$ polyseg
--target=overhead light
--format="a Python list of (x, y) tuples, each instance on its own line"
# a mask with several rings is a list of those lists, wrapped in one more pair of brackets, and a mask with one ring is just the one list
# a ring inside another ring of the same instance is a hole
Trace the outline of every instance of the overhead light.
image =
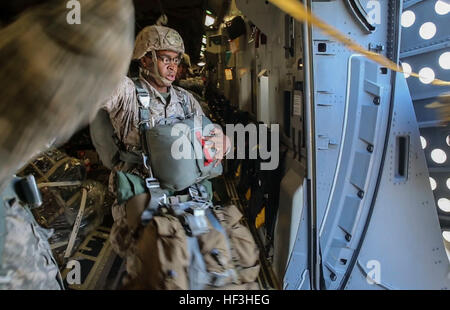
[(202, 50), (200, 53), (200, 57), (204, 57), (204, 52)]
[(207, 48), (203, 45), (202, 44), (201, 51), (203, 51), (203, 53), (206, 49)]
[(210, 26), (214, 25), (215, 21), (215, 18), (211, 17), (213, 16), (206, 15), (205, 22), (205, 26), (209, 27)]
[(202, 39), (202, 43), (206, 45), (207, 44), (207, 40), (206, 37), (203, 37)]
[(206, 63), (202, 61), (203, 62), (199, 62), (197, 65), (200, 67), (202, 67), (206, 65)]
[(206, 10), (206, 13), (210, 15), (214, 14), (209, 10)]

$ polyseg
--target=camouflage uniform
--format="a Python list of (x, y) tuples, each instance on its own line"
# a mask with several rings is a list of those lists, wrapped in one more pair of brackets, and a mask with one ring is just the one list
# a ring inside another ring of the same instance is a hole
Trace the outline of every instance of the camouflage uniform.
[(70, 137), (80, 125), (86, 124), (100, 105), (111, 93), (127, 70), (133, 47), (134, 12), (132, 0), (81, 0), (81, 25), (69, 25), (66, 18), (69, 12), (66, 1), (50, 1), (26, 11), (14, 22), (0, 29), (0, 77), (1, 91), (0, 118), (0, 186), (1, 200), (6, 202), (0, 208), (0, 244), (3, 248), (0, 259), (0, 289), (56, 289), (61, 288), (57, 280), (58, 268), (54, 260), (47, 240), (50, 232), (39, 227), (27, 208), (16, 200), (11, 199), (14, 195), (5, 196), (4, 190), (13, 174), (25, 163), (43, 150), (56, 139), (61, 142)]
[[(139, 111), (137, 97), (134, 83), (129, 78), (125, 77), (117, 90), (109, 100), (105, 104), (103, 108), (108, 112), (117, 138), (123, 143), (127, 151), (138, 152), (141, 150), (138, 124), (139, 122)], [(145, 79), (140, 77), (142, 84), (147, 90), (150, 96), (150, 104), (151, 118), (156, 123), (163, 118), (174, 117), (184, 117), (184, 111), (180, 103), (184, 98), (188, 99), (188, 112), (200, 115), (204, 115), (199, 103), (189, 92), (179, 87), (173, 86), (169, 87), (170, 99), (169, 103), (162, 97), (160, 93), (151, 86)], [(130, 275), (136, 274), (132, 261), (135, 259), (134, 254), (134, 246), (133, 233), (128, 228), (126, 220), (126, 215), (125, 206), (115, 202), (112, 208), (112, 214), (115, 222), (110, 235), (110, 241), (115, 251), (121, 256), (127, 258), (127, 270)], [(133, 173), (142, 177), (148, 177), (147, 172), (142, 165), (132, 166), (126, 163), (121, 162), (113, 169)], [(115, 173), (112, 171), (109, 183), (109, 188), (111, 192), (115, 192)]]
[[(153, 69), (140, 67), (140, 77), (141, 83), (146, 89), (150, 96), (150, 102), (151, 124), (156, 123), (163, 118), (176, 117), (181, 117), (185, 115), (181, 102), (185, 100), (188, 104), (188, 112), (203, 116), (203, 112), (197, 100), (188, 92), (180, 87), (172, 86), (172, 82), (161, 76), (158, 68), (156, 51), (163, 50), (168, 50), (176, 52), (181, 56), (184, 52), (184, 44), (180, 35), (174, 30), (167, 27), (154, 25), (144, 28), (137, 36), (132, 59), (139, 60), (150, 52), (153, 62)], [(139, 109), (136, 91), (133, 81), (125, 77), (117, 90), (103, 107), (108, 113), (117, 138), (121, 141), (126, 150), (136, 153), (141, 153), (139, 130)], [(112, 208), (112, 214), (115, 222), (110, 235), (110, 241), (115, 251), (122, 257), (126, 257), (128, 274), (133, 277), (139, 272), (135, 269), (140, 265), (136, 262), (134, 233), (128, 227), (125, 206), (120, 204), (116, 201)], [(109, 186), (111, 192), (115, 192), (115, 171), (119, 170), (133, 173), (142, 177), (148, 177), (147, 172), (142, 165), (132, 165), (121, 162), (115, 166), (111, 174)], [(152, 86), (146, 81), (150, 79), (168, 87), (170, 97), (168, 101)]]
[(47, 241), (53, 231), (42, 228), (38, 225), (30, 211), (15, 198), (9, 202), (5, 202), (5, 214), (6, 232), (4, 248), (4, 254), (2, 258), (2, 263), (0, 267), (0, 289), (40, 289), (47, 289), (57, 290), (63, 288), (62, 281), (57, 264), (53, 256), (48, 242)]

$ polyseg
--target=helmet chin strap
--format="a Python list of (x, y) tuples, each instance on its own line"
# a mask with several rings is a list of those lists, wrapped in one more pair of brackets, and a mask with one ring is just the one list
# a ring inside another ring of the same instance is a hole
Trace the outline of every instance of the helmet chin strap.
[(169, 80), (161, 76), (158, 68), (157, 61), (156, 53), (157, 52), (153, 51), (151, 52), (152, 56), (153, 66), (153, 70), (150, 70), (146, 68), (141, 68), (141, 73), (142, 73), (144, 77), (150, 77), (158, 86), (162, 86), (169, 87), (172, 85), (172, 81)]

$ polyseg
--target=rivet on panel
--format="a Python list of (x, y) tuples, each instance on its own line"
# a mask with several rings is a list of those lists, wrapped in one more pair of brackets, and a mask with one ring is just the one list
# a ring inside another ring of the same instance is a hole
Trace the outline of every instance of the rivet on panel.
[(345, 236), (346, 241), (350, 242), (351, 240), (351, 235), (347, 233)]
[(379, 105), (380, 103), (380, 98), (381, 97), (377, 96), (373, 99), (373, 103), (376, 105)]
[(330, 274), (330, 278), (332, 281), (336, 281), (337, 277), (336, 274), (332, 273)]
[(363, 199), (364, 195), (364, 191), (360, 190), (359, 192), (358, 190), (357, 196), (362, 199)]

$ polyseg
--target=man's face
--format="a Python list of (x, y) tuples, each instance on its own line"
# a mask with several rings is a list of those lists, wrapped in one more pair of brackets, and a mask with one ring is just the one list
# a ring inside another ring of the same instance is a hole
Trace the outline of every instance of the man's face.
[(173, 51), (166, 50), (156, 51), (157, 59), (157, 66), (161, 77), (166, 79), (171, 82), (174, 82), (176, 78), (179, 61), (179, 54)]

